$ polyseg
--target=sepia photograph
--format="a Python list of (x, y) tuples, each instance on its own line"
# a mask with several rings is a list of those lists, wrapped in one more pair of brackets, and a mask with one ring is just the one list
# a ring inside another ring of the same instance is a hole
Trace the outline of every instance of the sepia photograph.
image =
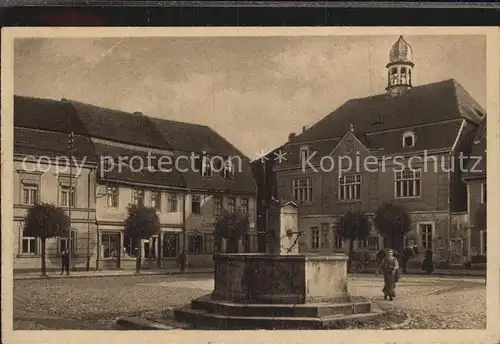
[(487, 34), (478, 30), (469, 34), (423, 34), (395, 28), (379, 33), (342, 34), (294, 35), (166, 35), (74, 35), (16, 36), (10, 44), (12, 75), (8, 111), (2, 110), (2, 165), (6, 146), (12, 150), (8, 178), (2, 177), (2, 198), (10, 194), (9, 232), (1, 232), (12, 275), (12, 330), (183, 330), (333, 330), (332, 334), (345, 330), (487, 330), (487, 185), (486, 181), (487, 69)]

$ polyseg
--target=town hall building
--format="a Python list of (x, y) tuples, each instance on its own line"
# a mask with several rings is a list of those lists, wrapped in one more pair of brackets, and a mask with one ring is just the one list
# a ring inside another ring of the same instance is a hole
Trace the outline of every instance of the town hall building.
[[(401, 35), (390, 49), (387, 70), (387, 86), (385, 92), (373, 96), (349, 100), (315, 124), (299, 134), (290, 133), (289, 140), (281, 148), (288, 158), (282, 162), (266, 161), (265, 164), (273, 164), (273, 177), (259, 178), (268, 182), (258, 184), (259, 204), (269, 202), (265, 189), (275, 189), (277, 200), (292, 200), (299, 205), (299, 230), (303, 231), (300, 242), (300, 252), (321, 252), (344, 251), (348, 248), (340, 236), (340, 217), (350, 210), (359, 211), (372, 218), (380, 204), (392, 201), (402, 205), (409, 211), (412, 222), (412, 229), (405, 238), (416, 245), (421, 255), (428, 249), (433, 251), (435, 260), (461, 265), (470, 255), (470, 244), (467, 188), (460, 167), (460, 155), (470, 154), (476, 132), (485, 119), (486, 112), (456, 80), (451, 79), (423, 85), (414, 85), (413, 80), (415, 66), (411, 47)], [(384, 247), (384, 241), (372, 225), (372, 233), (365, 241), (354, 243), (354, 248), (375, 254)], [(350, 169), (345, 167), (346, 156), (354, 163)], [(254, 161), (254, 170), (258, 170), (259, 161)], [(328, 161), (335, 161), (333, 168)], [(261, 200), (263, 194), (267, 199)]]

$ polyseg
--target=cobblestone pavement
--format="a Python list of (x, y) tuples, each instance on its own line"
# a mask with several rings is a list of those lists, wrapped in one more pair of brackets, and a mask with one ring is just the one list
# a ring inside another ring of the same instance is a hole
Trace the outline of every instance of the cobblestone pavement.
[[(193, 298), (213, 290), (213, 281), (210, 275), (197, 274), (190, 276), (133, 276), (125, 278), (104, 277), (83, 279), (43, 280), (14, 280), (14, 329), (92, 329), (99, 330), (115, 328), (115, 322), (118, 317), (137, 315), (187, 303)], [(421, 276), (403, 276), (397, 288), (397, 298), (393, 301), (384, 301), (381, 294), (382, 277), (362, 275), (350, 277), (349, 290), (351, 294), (368, 297), (379, 304), (382, 308), (396, 308), (409, 314), (410, 320), (404, 328), (419, 329), (482, 329), (486, 327), (485, 286), (484, 278), (445, 278)]]
[(382, 277), (367, 277), (353, 278), (349, 285), (349, 291), (354, 295), (366, 296), (379, 304), (382, 308), (395, 307), (406, 312), (409, 317), (408, 323), (402, 329), (486, 329), (486, 284), (484, 278), (457, 278), (409, 277), (403, 276), (396, 289), (396, 298), (392, 301), (384, 301), (382, 294)]

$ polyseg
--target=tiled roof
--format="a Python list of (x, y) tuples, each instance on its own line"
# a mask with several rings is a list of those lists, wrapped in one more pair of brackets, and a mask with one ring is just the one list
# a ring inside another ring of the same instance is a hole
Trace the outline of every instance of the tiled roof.
[(17, 96), (15, 96), (15, 152), (21, 154), (59, 156), (68, 154), (68, 133), (72, 131), (76, 134), (75, 156), (87, 157), (87, 161), (101, 162), (104, 157), (141, 156), (146, 162), (149, 149), (151, 156), (158, 156), (158, 151), (171, 152), (178, 154), (206, 152), (213, 155), (224, 156), (237, 156), (242, 158), (242, 170), (235, 174), (234, 180), (230, 181), (219, 177), (203, 178), (199, 172), (192, 171), (154, 172), (145, 168), (136, 173), (126, 166), (105, 173), (105, 178), (116, 181), (142, 183), (168, 187), (176, 187), (231, 192), (255, 193), (256, 191), (249, 160), (226, 140), (212, 129), (206, 126), (147, 117), (141, 114), (123, 112), (99, 107), (71, 100), (58, 101)]
[(403, 147), (402, 142), (403, 134), (409, 130), (403, 129), (379, 133), (374, 133), (368, 135), (371, 146), (382, 149), (382, 154), (386, 151), (391, 154), (401, 154), (416, 151), (428, 150), (447, 149), (452, 147), (456, 139), (461, 126), (462, 120), (458, 120), (454, 121), (416, 127), (410, 131), (415, 134), (416, 139), (414, 147)]
[(150, 121), (158, 131), (162, 134), (164, 139), (176, 150), (187, 152), (191, 152), (200, 153), (204, 151), (210, 154), (216, 154), (228, 156), (245, 156), (224, 138), (211, 128), (207, 126), (189, 123), (149, 117)]
[(86, 134), (86, 130), (78, 117), (72, 110), (70, 104), (62, 102), (58, 100), (43, 99), (31, 97), (18, 96), (14, 96), (14, 126), (19, 127), (47, 130), (51, 131), (68, 133), (71, 131), (81, 134)]
[[(486, 112), (454, 79), (439, 82), (412, 88), (402, 95), (395, 98), (385, 94), (350, 100), (286, 144), (284, 150), (287, 154), (287, 161), (281, 166), (293, 166), (299, 164), (299, 154), (301, 145), (306, 145), (313, 151), (317, 151), (316, 158), (310, 160), (317, 163), (321, 157), (330, 153), (348, 130), (352, 127), (356, 136), (368, 149), (384, 154), (400, 154), (415, 151), (438, 149), (451, 149), (457, 137), (463, 119), (476, 124), (480, 123)], [(417, 138), (415, 148), (402, 148), (402, 136), (405, 131), (413, 131)]]
[[(38, 156), (47, 156), (52, 158), (60, 156), (64, 156), (69, 158), (70, 154), (68, 146), (68, 135), (64, 133), (55, 132), (26, 128), (14, 127), (14, 152), (20, 154)], [(85, 158), (85, 161), (89, 163), (97, 163), (96, 156), (91, 142), (87, 136), (75, 135), (74, 150), (74, 157), (80, 161)]]
[(486, 114), (485, 110), (468, 94), (458, 82), (453, 79), (416, 87), (406, 91), (402, 96), (392, 97), (387, 94), (382, 94), (364, 98), (350, 100), (328, 115), (304, 132), (296, 136), (292, 142), (300, 142), (342, 137), (352, 123), (357, 133), (369, 133), (406, 127), (418, 126), (424, 124), (435, 123), (458, 118), (464, 118), (476, 123), (480, 122), (481, 118), (478, 113)]
[(168, 149), (168, 144), (148, 119), (149, 118), (139, 113), (129, 113), (121, 111), (109, 109), (88, 104), (71, 100), (69, 101), (78, 117), (83, 124), (87, 132), (90, 137), (105, 139), (107, 140), (149, 147)]
[(471, 154), (472, 158), (466, 164), (465, 171), (463, 175), (464, 178), (481, 178), (486, 176), (487, 161), (486, 160), (486, 119), (484, 119), (479, 126), (476, 132), (471, 150)]
[[(100, 170), (99, 173), (104, 180), (108, 180), (132, 182), (138, 182), (146, 184), (152, 184), (165, 187), (177, 187), (182, 188), (186, 186), (182, 174), (174, 168), (170, 171), (156, 171), (148, 168), (148, 152), (131, 148), (127, 148), (101, 143), (94, 142), (95, 150), (101, 165), (104, 166), (106, 158), (111, 157), (114, 161), (108, 168)], [(126, 164), (119, 165), (120, 159), (131, 158), (137, 157), (131, 160), (132, 168)], [(153, 165), (158, 161), (159, 154), (150, 153), (150, 160)], [(164, 170), (168, 167), (164, 165)], [(167, 160), (160, 160), (165, 162)]]

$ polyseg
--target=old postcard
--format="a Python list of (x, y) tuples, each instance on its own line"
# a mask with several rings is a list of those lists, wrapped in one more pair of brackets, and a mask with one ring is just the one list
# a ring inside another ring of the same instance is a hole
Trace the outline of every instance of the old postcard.
[(330, 342), (498, 342), (500, 311), (498, 232), (486, 228), (496, 225), (498, 182), (499, 36), (496, 28), (253, 28), (183, 29), (107, 28), (14, 28), (2, 30), (2, 302), (4, 331), (11, 342), (102, 341), (229, 342), (310, 342), (312, 338)]

